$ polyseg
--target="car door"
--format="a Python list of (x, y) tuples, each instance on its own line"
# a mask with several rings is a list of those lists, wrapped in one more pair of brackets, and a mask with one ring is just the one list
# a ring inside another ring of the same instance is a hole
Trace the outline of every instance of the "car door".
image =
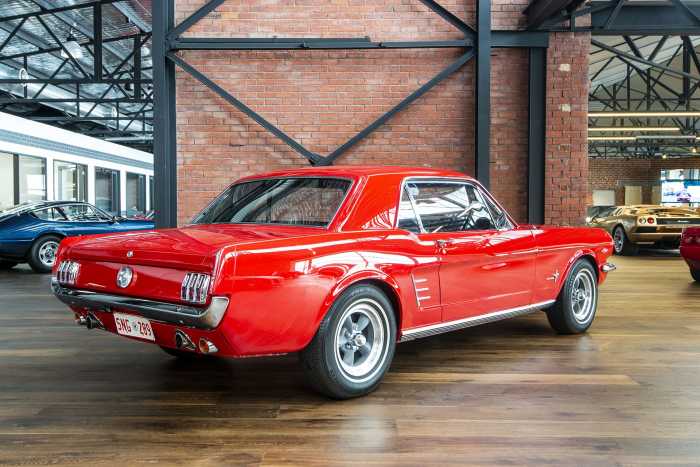
[(485, 194), (481, 193), (479, 187), (467, 181), (446, 179), (408, 181), (406, 185), (406, 196), (410, 197), (418, 217), (422, 240), (435, 242), (436, 254), (440, 257), (439, 276), (443, 322), (529, 305), (531, 303), (536, 251), (532, 232), (527, 228), (515, 228), (503, 213), (496, 220), (493, 208), (501, 209)]

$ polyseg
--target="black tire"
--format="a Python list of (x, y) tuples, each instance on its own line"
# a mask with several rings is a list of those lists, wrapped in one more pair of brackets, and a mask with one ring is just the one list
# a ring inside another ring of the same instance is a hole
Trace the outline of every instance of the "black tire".
[(334, 303), (322, 321), (312, 341), (300, 354), (301, 363), (309, 384), (317, 391), (329, 397), (337, 399), (346, 399), (366, 395), (377, 388), (392, 362), (395, 350), (397, 327), (393, 307), (386, 295), (377, 287), (367, 284), (358, 284), (347, 289)]
[(616, 255), (626, 256), (630, 256), (638, 254), (638, 246), (630, 241), (625, 232), (622, 226), (618, 225), (613, 231), (613, 250)]
[(559, 334), (575, 334), (584, 333), (591, 325), (595, 317), (598, 299), (598, 284), (596, 271), (589, 261), (580, 258), (572, 267), (563, 285), (560, 293), (556, 301), (546, 312), (551, 327)]
[(700, 269), (692, 269), (691, 267), (690, 272), (690, 273), (692, 277), (695, 281), (700, 282)]
[(0, 260), (0, 270), (8, 270), (13, 268), (19, 263), (11, 261), (1, 260)]
[(163, 351), (171, 356), (175, 357), (179, 359), (194, 359), (201, 358), (203, 355), (192, 351), (188, 351), (182, 350), (161, 346), (160, 347)]
[[(53, 263), (47, 261), (44, 249), (55, 245), (56, 249), (62, 238), (56, 235), (45, 235), (36, 240), (31, 247), (27, 260), (31, 268), (38, 273), (47, 273), (51, 271)], [(55, 261), (55, 249), (52, 255)]]

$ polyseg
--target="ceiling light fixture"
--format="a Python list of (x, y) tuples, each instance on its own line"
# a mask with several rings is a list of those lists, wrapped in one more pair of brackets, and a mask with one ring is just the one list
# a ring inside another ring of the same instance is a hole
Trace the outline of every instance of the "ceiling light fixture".
[(590, 127), (587, 131), (604, 132), (649, 132), (653, 131), (658, 132), (673, 132), (680, 131), (680, 128), (676, 127)]
[(77, 60), (83, 57), (82, 49), (76, 38), (73, 35), (73, 28), (71, 28), (65, 42), (64, 43), (60, 54), (62, 58), (66, 59), (73, 58)]
[(652, 111), (650, 112), (589, 112), (588, 117), (591, 118), (630, 118), (637, 117), (641, 118), (650, 117), (700, 117), (700, 111), (685, 111), (661, 112)]
[(592, 137), (587, 137), (588, 141), (632, 141), (636, 140), (636, 136), (590, 136)]

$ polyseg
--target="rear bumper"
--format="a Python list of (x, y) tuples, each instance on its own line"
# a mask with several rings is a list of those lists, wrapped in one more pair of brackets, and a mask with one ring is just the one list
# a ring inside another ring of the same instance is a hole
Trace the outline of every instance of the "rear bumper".
[(648, 233), (641, 233), (631, 232), (628, 236), (631, 241), (635, 243), (653, 243), (665, 241), (670, 242), (679, 242), (681, 237), (681, 232), (670, 232), (658, 231), (660, 232)]
[(212, 297), (210, 305), (206, 308), (180, 305), (170, 303), (102, 293), (68, 288), (61, 285), (56, 281), (52, 279), (52, 289), (57, 298), (68, 305), (93, 311), (98, 311), (111, 313), (113, 309), (118, 310), (131, 311), (151, 320), (176, 325), (180, 325), (205, 330), (215, 329), (221, 321), (228, 307), (229, 300), (225, 297)]

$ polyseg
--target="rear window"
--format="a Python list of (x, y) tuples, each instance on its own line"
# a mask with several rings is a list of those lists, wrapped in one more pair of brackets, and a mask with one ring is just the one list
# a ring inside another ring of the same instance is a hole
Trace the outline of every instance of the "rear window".
[(351, 185), (351, 181), (345, 179), (298, 177), (296, 178), (281, 178), (257, 180), (235, 184), (227, 189), (192, 221), (196, 224), (230, 223), (235, 224), (271, 224), (324, 227), (330, 223), (341, 205)]

